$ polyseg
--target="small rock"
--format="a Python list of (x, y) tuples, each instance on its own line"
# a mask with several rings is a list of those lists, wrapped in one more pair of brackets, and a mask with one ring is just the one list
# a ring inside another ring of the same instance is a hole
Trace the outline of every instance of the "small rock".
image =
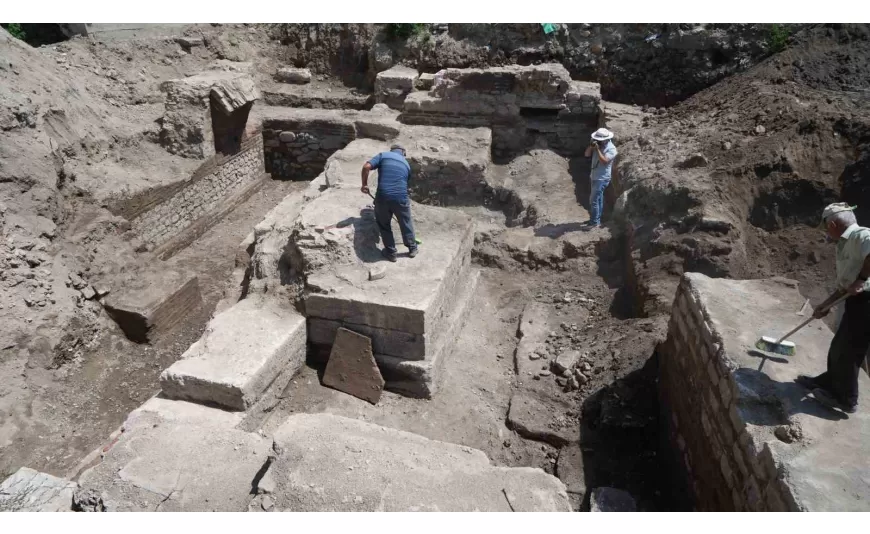
[(571, 350), (560, 354), (553, 363), (554, 369), (561, 373), (571, 369), (576, 364), (580, 357), (579, 351)]
[(279, 135), (279, 141), (286, 143), (292, 142), (296, 140), (297, 136), (294, 132), (290, 131), (282, 131)]
[(818, 252), (816, 251), (812, 251), (809, 255), (809, 259), (812, 263), (817, 264), (821, 261), (821, 259)]
[(567, 381), (568, 380), (562, 377), (560, 377), (556, 379), (557, 384), (564, 387), (566, 385)]
[(576, 369), (575, 372), (574, 376), (580, 386), (585, 385), (588, 381), (588, 377), (582, 373), (579, 369)]
[(369, 268), (369, 280), (372, 281), (383, 279), (386, 275), (386, 267), (382, 265), (377, 265)]
[(110, 293), (110, 289), (109, 288), (105, 286), (100, 285), (98, 286), (94, 286), (94, 288), (98, 296), (101, 298), (109, 294)]
[(543, 370), (538, 373), (538, 376), (543, 377), (551, 376), (553, 374), (548, 370)]
[(265, 496), (262, 500), (262, 504), (261, 504), (264, 511), (268, 511), (274, 508), (274, 502), (272, 498), (268, 496)]
[(779, 426), (775, 429), (774, 434), (779, 440), (785, 443), (793, 443), (803, 439), (803, 435), (802, 428), (796, 424), (789, 425), (783, 425)]
[(726, 141), (722, 143), (722, 148), (727, 151), (731, 149), (733, 145), (732, 144), (730, 141)]
[(541, 358), (540, 354), (536, 352), (533, 352), (528, 355), (529, 359), (533, 361), (537, 360)]
[(83, 297), (87, 300), (91, 300), (96, 297), (96, 293), (94, 289), (90, 286), (87, 286), (81, 290), (81, 293)]
[(766, 132), (766, 128), (762, 125), (757, 125), (755, 129), (756, 134), (761, 135), (765, 134)]

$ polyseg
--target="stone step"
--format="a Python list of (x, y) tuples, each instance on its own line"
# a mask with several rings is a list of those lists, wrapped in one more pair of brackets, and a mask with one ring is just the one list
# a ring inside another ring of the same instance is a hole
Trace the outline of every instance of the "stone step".
[(306, 331), (305, 318), (292, 309), (283, 307), (273, 301), (250, 298), (241, 301), (212, 319), (202, 337), (187, 350), (180, 360), (163, 372), (160, 378), (161, 386), (166, 397), (217, 405), (233, 410), (248, 410), (272, 384), (279, 380), (287, 382), (306, 361)]
[(75, 496), (77, 504), (88, 503), (88, 508), (109, 511), (245, 511), (251, 499), (251, 490), (255, 485), (271, 450), (271, 441), (256, 434), (244, 432), (235, 428), (242, 419), (242, 415), (191, 403), (155, 397), (130, 414), (117, 441), (107, 452), (102, 462), (83, 473), (79, 480), (80, 487)]
[(463, 446), (431, 440), (418, 435), (330, 414), (298, 414), (290, 417), (276, 432), (274, 447), (276, 455), (263, 479), (269, 481), (269, 499), (278, 510), (294, 511), (571, 511), (564, 484), (554, 477), (537, 468), (512, 468), (491, 466), (484, 452)]

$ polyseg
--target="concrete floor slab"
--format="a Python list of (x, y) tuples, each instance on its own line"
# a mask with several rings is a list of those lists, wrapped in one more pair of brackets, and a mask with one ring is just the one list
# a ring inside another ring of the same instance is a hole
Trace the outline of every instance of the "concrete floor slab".
[(302, 414), (291, 416), (275, 433), (276, 458), (269, 467), (269, 473), (275, 482), (274, 508), (295, 511), (571, 511), (564, 483), (539, 469), (493, 467), (483, 452), (466, 447), (430, 440), (418, 435), (329, 414)]
[(269, 454), (272, 442), (256, 434), (244, 432), (235, 428), (241, 420), (241, 415), (182, 401), (153, 398), (128, 416), (118, 441), (109, 449), (101, 463), (83, 473), (79, 479), (80, 493), (102, 495), (102, 503), (107, 511), (245, 511), (251, 499), (251, 493)]
[(187, 350), (181, 359), (162, 373), (160, 380), (164, 394), (170, 398), (215, 404), (234, 410), (246, 410), (256, 403), (265, 390), (281, 375), (291, 377), (304, 364), (306, 355), (306, 319), (288, 306), (269, 299), (249, 298), (241, 301), (212, 319), (202, 337)]

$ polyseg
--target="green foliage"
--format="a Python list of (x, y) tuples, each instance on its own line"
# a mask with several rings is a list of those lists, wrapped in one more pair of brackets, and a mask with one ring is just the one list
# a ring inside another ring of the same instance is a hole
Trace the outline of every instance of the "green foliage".
[(390, 41), (404, 41), (415, 35), (422, 35), (427, 34), (427, 25), (422, 23), (389, 23), (385, 25), (384, 31), (387, 37)]
[(787, 27), (778, 24), (774, 24), (770, 27), (766, 41), (768, 49), (771, 53), (778, 53), (785, 49), (791, 32)]
[(26, 39), (26, 34), (20, 24), (16, 23), (5, 23), (0, 26), (4, 27), (12, 36), (22, 41)]

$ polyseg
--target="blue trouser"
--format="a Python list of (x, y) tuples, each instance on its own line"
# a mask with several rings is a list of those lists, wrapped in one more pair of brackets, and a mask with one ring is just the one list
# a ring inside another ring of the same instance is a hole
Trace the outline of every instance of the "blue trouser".
[(591, 224), (596, 225), (600, 224), (604, 205), (604, 192), (610, 182), (610, 179), (591, 179), (590, 210), (590, 220)]
[(375, 217), (385, 249), (389, 254), (396, 254), (396, 247), (391, 225), (391, 221), (393, 214), (397, 217), (404, 245), (410, 250), (417, 249), (410, 209), (411, 205), (409, 198), (401, 201), (387, 199), (377, 196), (375, 200)]

